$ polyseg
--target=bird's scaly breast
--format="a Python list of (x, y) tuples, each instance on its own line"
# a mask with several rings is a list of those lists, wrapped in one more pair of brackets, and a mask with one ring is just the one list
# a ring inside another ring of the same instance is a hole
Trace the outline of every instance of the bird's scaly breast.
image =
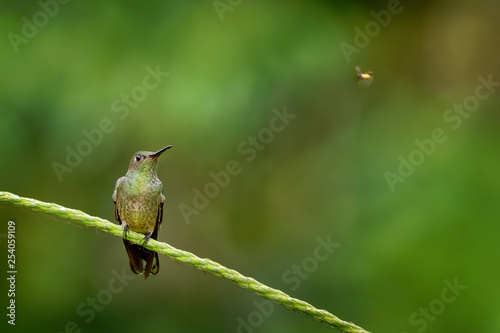
[(120, 216), (122, 223), (126, 223), (131, 230), (145, 234), (150, 231), (154, 230), (156, 224), (159, 206), (159, 202), (161, 194), (161, 188), (157, 189), (149, 189), (146, 191), (138, 191), (137, 194), (129, 194), (117, 201)]

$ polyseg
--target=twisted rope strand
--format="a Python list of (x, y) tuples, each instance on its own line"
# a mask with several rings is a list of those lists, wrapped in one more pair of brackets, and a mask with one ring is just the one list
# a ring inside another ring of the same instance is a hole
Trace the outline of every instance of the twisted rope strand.
[[(225, 267), (220, 264), (209, 259), (200, 258), (193, 254), (173, 247), (166, 243), (150, 239), (145, 248), (152, 250), (165, 255), (177, 261), (194, 267), (200, 270), (228, 280), (245, 289), (253, 291), (260, 296), (278, 303), (290, 309), (304, 314), (313, 319), (326, 324), (343, 332), (356, 333), (370, 333), (359, 326), (352, 323), (344, 321), (325, 310), (319, 309), (304, 301), (294, 298), (279, 290), (267, 286), (250, 277), (247, 277), (234, 270)], [(135, 244), (142, 245), (143, 235), (131, 231), (124, 237), (122, 227), (118, 225), (101, 218), (91, 216), (79, 210), (71, 209), (52, 203), (48, 203), (29, 198), (20, 197), (12, 193), (0, 191), (0, 202), (5, 202), (18, 206), (28, 208), (35, 211), (54, 215), (83, 224), (89, 227), (97, 228), (119, 237), (125, 238)]]

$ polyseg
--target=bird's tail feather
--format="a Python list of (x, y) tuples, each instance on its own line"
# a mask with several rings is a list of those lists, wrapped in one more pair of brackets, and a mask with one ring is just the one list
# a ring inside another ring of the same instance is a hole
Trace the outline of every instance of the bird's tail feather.
[[(124, 239), (124, 243), (129, 259), (131, 269), (133, 273), (138, 274), (143, 273), (145, 280), (150, 274), (156, 275), (159, 271), (159, 265), (158, 254), (157, 252), (148, 250), (139, 245), (134, 244)], [(145, 267), (143, 262), (147, 265)]]

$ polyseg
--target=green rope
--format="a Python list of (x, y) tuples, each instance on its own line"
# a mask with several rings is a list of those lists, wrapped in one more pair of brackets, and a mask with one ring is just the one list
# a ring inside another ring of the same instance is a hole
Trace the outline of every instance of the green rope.
[[(263, 284), (250, 277), (245, 277), (235, 270), (229, 269), (209, 259), (202, 259), (193, 254), (173, 247), (166, 243), (159, 242), (151, 238), (145, 247), (146, 248), (165, 255), (179, 262), (185, 263), (198, 269), (226, 279), (245, 289), (251, 290), (263, 297), (274, 301), (288, 308), (304, 314), (320, 322), (325, 323), (332, 327), (344, 332), (369, 333), (366, 330), (352, 323), (344, 321), (325, 310), (318, 309), (306, 302), (289, 296), (280, 290), (274, 289)], [(29, 198), (24, 198), (8, 192), (0, 192), (0, 202), (10, 203), (17, 206), (28, 208), (34, 211), (50, 214), (81, 223), (87, 226), (97, 228), (114, 235), (125, 238), (132, 242), (136, 244), (142, 245), (142, 240), (144, 236), (138, 233), (131, 231), (124, 237), (122, 227), (118, 225), (101, 218), (91, 216), (79, 210), (71, 209), (52, 203), (48, 203)]]

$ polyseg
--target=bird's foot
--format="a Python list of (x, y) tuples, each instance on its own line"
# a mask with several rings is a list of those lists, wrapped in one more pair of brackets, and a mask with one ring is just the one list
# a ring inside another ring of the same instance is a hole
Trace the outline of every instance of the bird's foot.
[(123, 236), (125, 236), (125, 238), (128, 234), (129, 230), (129, 226), (126, 224), (125, 226), (124, 224), (123, 231)]
[(153, 232), (151, 231), (149, 231), (145, 236), (143, 239), (143, 247), (148, 243), (149, 239), (150, 239)]

